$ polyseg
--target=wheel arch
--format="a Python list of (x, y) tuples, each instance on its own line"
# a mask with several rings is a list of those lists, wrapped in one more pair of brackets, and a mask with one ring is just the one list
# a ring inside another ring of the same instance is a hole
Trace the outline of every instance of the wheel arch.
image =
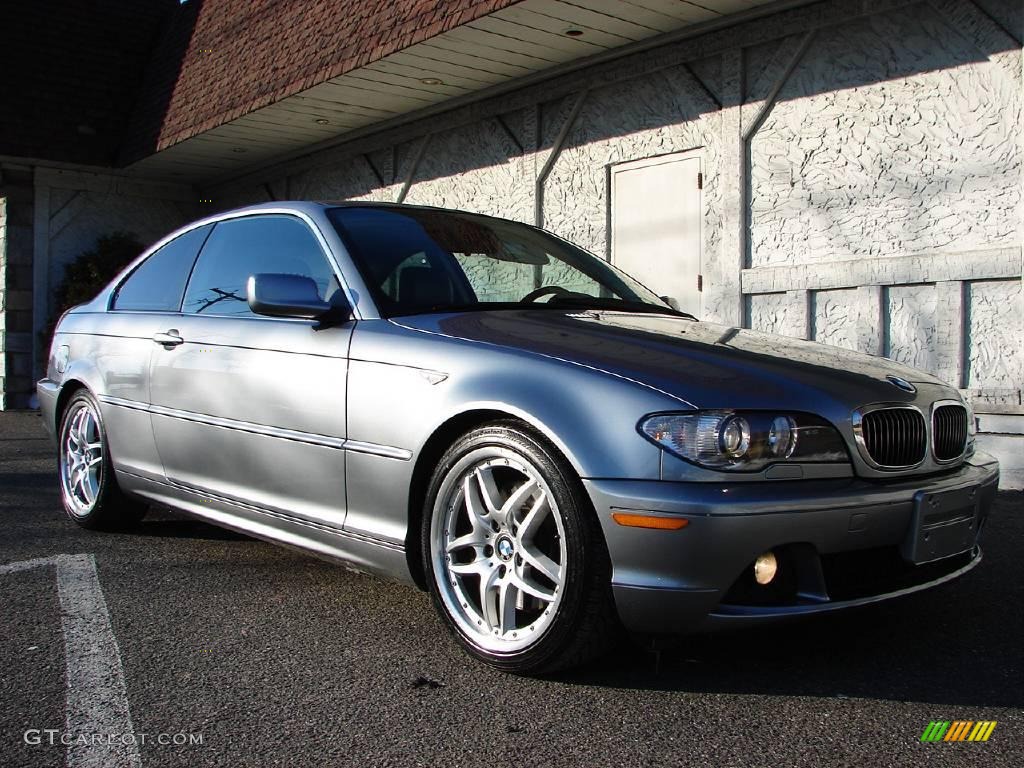
[(459, 436), (479, 426), (493, 421), (516, 418), (512, 413), (494, 409), (476, 409), (453, 415), (438, 426), (429, 436), (418, 453), (409, 488), (408, 517), (405, 546), (409, 570), (417, 586), (426, 591), (427, 584), (422, 564), (420, 533), (426, 492), (434, 468), (441, 457)]
[(97, 392), (104, 392), (104, 378), (97, 367), (94, 355), (84, 349), (74, 353), (66, 371), (58, 382), (59, 389), (54, 408), (54, 435), (59, 431), (61, 419), (68, 402), (75, 393), (83, 389), (98, 400)]
[(59, 434), (59, 432), (64, 413), (68, 404), (72, 398), (78, 391), (85, 390), (91, 393), (91, 391), (86, 383), (77, 378), (71, 378), (66, 380), (62, 384), (59, 392), (54, 410), (54, 434)]
[(416, 585), (425, 590), (427, 586), (425, 575), (423, 571), (420, 533), (422, 524), (426, 493), (433, 471), (439, 460), (460, 436), (478, 427), (497, 421), (514, 421), (530, 434), (546, 443), (549, 449), (556, 452), (578, 473), (579, 468), (558, 440), (554, 439), (548, 429), (512, 409), (496, 407), (479, 407), (453, 415), (436, 427), (418, 452), (410, 484), (408, 507), (408, 524), (406, 532), (405, 549), (409, 570)]

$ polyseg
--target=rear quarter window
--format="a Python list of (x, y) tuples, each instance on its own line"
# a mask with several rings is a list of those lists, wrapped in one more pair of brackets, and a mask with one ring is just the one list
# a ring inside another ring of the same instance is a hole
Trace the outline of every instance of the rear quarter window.
[(169, 242), (153, 253), (137, 267), (121, 284), (116, 291), (112, 305), (113, 310), (158, 311), (175, 312), (179, 311), (188, 278), (198, 253), (210, 232), (212, 225), (207, 225), (189, 231)]

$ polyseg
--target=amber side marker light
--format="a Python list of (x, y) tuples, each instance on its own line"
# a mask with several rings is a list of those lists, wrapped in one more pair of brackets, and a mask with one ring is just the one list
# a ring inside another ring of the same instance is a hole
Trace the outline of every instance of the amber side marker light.
[(618, 512), (613, 512), (612, 517), (615, 522), (622, 526), (666, 530), (679, 530), (686, 527), (689, 523), (689, 519), (673, 517), (666, 517), (634, 513)]

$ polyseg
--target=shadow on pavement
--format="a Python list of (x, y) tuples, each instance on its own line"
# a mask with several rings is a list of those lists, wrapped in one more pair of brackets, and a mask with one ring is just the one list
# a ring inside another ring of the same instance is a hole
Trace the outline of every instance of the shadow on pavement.
[(1024, 620), (1021, 609), (1024, 599), (1018, 550), (1024, 538), (1024, 493), (1003, 492), (983, 539), (984, 559), (975, 570), (956, 582), (881, 605), (759, 629), (699, 635), (671, 640), (659, 654), (630, 644), (595, 664), (558, 678), (565, 683), (618, 688), (787, 696), (850, 697), (964, 706), (1024, 708)]
[(241, 533), (208, 524), (199, 520), (183, 517), (172, 517), (168, 516), (154, 519), (146, 518), (128, 532), (132, 535), (165, 538), (175, 538), (220, 541), (237, 541), (247, 540), (251, 538)]

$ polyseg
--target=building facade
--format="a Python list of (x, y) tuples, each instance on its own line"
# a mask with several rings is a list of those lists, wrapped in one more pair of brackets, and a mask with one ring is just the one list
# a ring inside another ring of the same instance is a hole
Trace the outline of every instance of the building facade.
[[(1024, 481), (1024, 293), (1022, 287), (1024, 224), (1024, 10), (1016, 0), (965, 0), (774, 3), (613, 46), (607, 40), (628, 37), (624, 24), (653, 24), (642, 12), (668, 14), (685, 2), (568, 3), (530, 0), (478, 17), (522, 25), (521, 42), (497, 26), (508, 39), (490, 67), (505, 73), (499, 87), (471, 89), (472, 72), (489, 73), (483, 54), (466, 64), (457, 48), (418, 42), (420, 59), (437, 61), (436, 76), (420, 80), (463, 89), (415, 110), (312, 141), (303, 116), (333, 113), (316, 99), (278, 94), (261, 108), (279, 134), (304, 138), (244, 163), (244, 131), (226, 135), (224, 165), (196, 180), (176, 181), (166, 174), (176, 143), (157, 144), (150, 153), (117, 171), (4, 164), (0, 234), (4, 257), (5, 398), (17, 407), (32, 365), (30, 320), (68, 260), (105, 229), (122, 228), (151, 240), (197, 213), (275, 199), (378, 200), (461, 208), (536, 223), (611, 260), (703, 318), (887, 356), (936, 374), (964, 390), (974, 402), (986, 447), (1000, 455), (1010, 484)], [(521, 57), (539, 55), (534, 47), (550, 44), (536, 18), (551, 19), (551, 34), (606, 40), (602, 49), (526, 73)], [(392, 75), (411, 63), (398, 48), (376, 72)], [(286, 103), (295, 123), (268, 109)], [(370, 90), (369, 105), (390, 94)], [(191, 142), (221, 128), (194, 131)]]

